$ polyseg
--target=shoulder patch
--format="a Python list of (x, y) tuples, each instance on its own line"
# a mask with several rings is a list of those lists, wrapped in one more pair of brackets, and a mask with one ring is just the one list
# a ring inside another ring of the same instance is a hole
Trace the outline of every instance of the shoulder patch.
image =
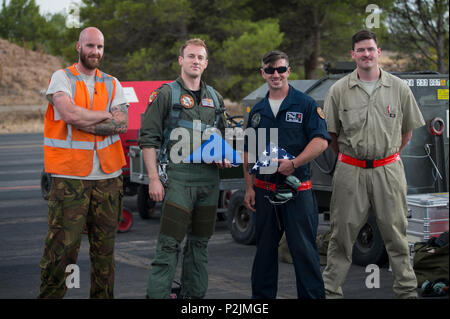
[(326, 116), (325, 115), (321, 107), (318, 106), (317, 108), (317, 112), (320, 118), (325, 119)]
[(148, 104), (153, 104), (151, 103), (155, 100), (159, 93), (158, 91), (153, 91), (150, 96), (149, 99)]
[(259, 124), (261, 120), (261, 114), (259, 113), (254, 113), (250, 121), (250, 124), (252, 128), (258, 128)]

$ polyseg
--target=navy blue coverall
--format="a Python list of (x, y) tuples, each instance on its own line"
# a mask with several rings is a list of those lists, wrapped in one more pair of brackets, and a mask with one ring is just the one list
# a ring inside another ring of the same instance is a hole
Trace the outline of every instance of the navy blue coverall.
[[(298, 298), (325, 298), (324, 286), (320, 268), (320, 264), (316, 240), (318, 224), (318, 209), (316, 200), (312, 189), (300, 191), (297, 197), (281, 205), (274, 206), (264, 197), (272, 195), (270, 190), (254, 187), (255, 193), (255, 201), (256, 241), (257, 249), (252, 269), (252, 298), (276, 298), (278, 283), (278, 246), (284, 230), (295, 269)], [(289, 86), (289, 93), (283, 101), (276, 116), (274, 116), (269, 104), (268, 95), (254, 106), (248, 116), (248, 127), (259, 128), (266, 128), (266, 145), (269, 144), (269, 128), (278, 128), (278, 146), (283, 148), (293, 156), (299, 155), (310, 141), (316, 137), (322, 137), (330, 142), (331, 138), (327, 131), (326, 122), (319, 114), (323, 114), (318, 108), (316, 101), (307, 95)], [(293, 174), (303, 182), (310, 180), (310, 168), (307, 164), (296, 168)], [(270, 182), (276, 183), (279, 173), (269, 174), (257, 174), (256, 178)], [(247, 140), (245, 146), (248, 152)]]

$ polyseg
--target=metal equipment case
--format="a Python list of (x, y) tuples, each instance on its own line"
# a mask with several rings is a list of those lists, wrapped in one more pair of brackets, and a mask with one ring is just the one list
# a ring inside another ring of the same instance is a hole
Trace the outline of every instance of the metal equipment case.
[(449, 230), (449, 193), (430, 193), (426, 194), (407, 195), (408, 207), (408, 220), (407, 235), (409, 243), (422, 242), (426, 241), (432, 237), (437, 237), (442, 233)]

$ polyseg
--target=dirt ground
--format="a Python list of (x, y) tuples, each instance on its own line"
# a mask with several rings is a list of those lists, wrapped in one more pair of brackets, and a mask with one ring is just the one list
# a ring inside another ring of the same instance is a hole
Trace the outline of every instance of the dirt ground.
[[(63, 65), (63, 59), (48, 55), (42, 52), (35, 52), (7, 41), (0, 38), (0, 134), (17, 133), (23, 132), (24, 133), (43, 132), (43, 123), (44, 115), (43, 106), (46, 105), (45, 92), (52, 74), (55, 70), (60, 69)], [(41, 110), (35, 110), (31, 106), (40, 106)], [(30, 106), (29, 110), (25, 106)]]
[(41, 110), (25, 111), (6, 111), (0, 113), (0, 134), (25, 133), (38, 133), (43, 132), (44, 124), (43, 126), (45, 112)]

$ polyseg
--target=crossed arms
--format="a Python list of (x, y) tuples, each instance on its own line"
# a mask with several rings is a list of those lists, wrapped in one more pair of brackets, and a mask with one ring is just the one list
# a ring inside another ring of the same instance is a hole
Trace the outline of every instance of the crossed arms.
[(127, 105), (125, 104), (116, 105), (111, 107), (111, 112), (103, 111), (94, 111), (76, 105), (73, 99), (66, 93), (59, 91), (53, 94), (52, 99), (52, 103), (60, 115), (62, 120), (68, 124), (70, 124), (83, 131), (94, 134), (105, 136), (125, 133), (127, 131), (128, 117)]

